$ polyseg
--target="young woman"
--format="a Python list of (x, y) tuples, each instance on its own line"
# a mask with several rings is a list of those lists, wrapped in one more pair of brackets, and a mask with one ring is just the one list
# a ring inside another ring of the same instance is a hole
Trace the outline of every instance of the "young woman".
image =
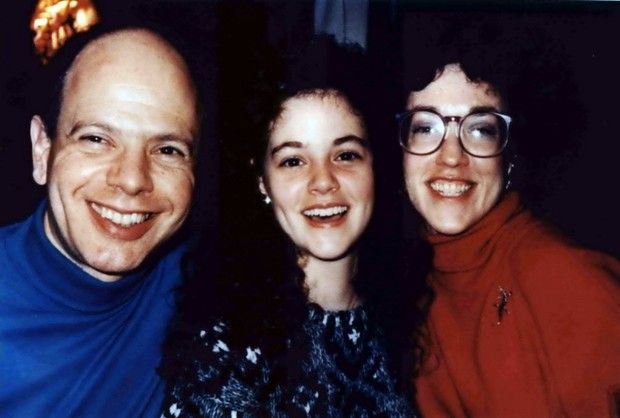
[[(265, 120), (265, 135), (255, 148), (253, 165), (256, 170), (255, 186), (261, 193), (264, 216), (244, 215), (252, 220), (237, 219), (244, 227), (231, 232), (228, 247), (223, 250), (222, 286), (228, 289), (216, 320), (204, 322), (187, 344), (172, 338), (171, 345), (175, 347), (163, 369), (171, 381), (163, 415), (167, 417), (198, 416), (344, 417), (412, 416), (407, 401), (398, 392), (393, 363), (389, 361), (385, 338), (374, 319), (372, 297), (365, 292), (368, 275), (362, 271), (359, 256), (360, 240), (370, 220), (374, 202), (373, 158), (365, 125), (361, 115), (341, 91), (326, 88), (300, 90), (282, 97)], [(238, 204), (243, 206), (241, 195)]]

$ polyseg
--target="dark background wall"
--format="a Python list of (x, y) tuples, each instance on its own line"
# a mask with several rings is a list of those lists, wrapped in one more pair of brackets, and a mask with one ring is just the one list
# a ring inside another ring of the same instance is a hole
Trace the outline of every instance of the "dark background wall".
[[(416, 55), (415, 43), (421, 40), (436, 42), (441, 30), (455, 21), (455, 15), (465, 19), (494, 18), (513, 37), (535, 32), (545, 44), (540, 49), (542, 55), (552, 56), (558, 64), (556, 72), (535, 75), (539, 88), (531, 89), (531, 105), (527, 114), (528, 133), (519, 137), (524, 194), (528, 203), (540, 214), (558, 225), (577, 240), (620, 257), (620, 204), (616, 196), (620, 152), (617, 103), (620, 91), (620, 62), (616, 59), (617, 41), (620, 37), (620, 4), (595, 2), (533, 4), (517, 2), (497, 4), (486, 2), (472, 4), (380, 1), (370, 3), (368, 47), (366, 54), (368, 65), (376, 75), (367, 87), (368, 95), (376, 105), (370, 115), (378, 169), (379, 218), (386, 221), (386, 235), (401, 227), (403, 206), (400, 192), (399, 151), (396, 143), (393, 116), (401, 107), (405, 96), (401, 73), (424, 57)], [(95, 0), (103, 22), (144, 19), (168, 26), (181, 35), (199, 70), (199, 82), (207, 114), (201, 156), (199, 197), (194, 220), (209, 228), (217, 225), (217, 206), (232, 207), (240, 187), (235, 182), (252, 180), (234, 175), (247, 167), (236, 156), (241, 155), (249, 133), (243, 120), (245, 105), (255, 83), (257, 71), (270, 71), (264, 45), (269, 44), (287, 57), (312, 42), (312, 2), (250, 2), (182, 0), (123, 1)], [(35, 1), (12, 2), (10, 13), (5, 11), (0, 18), (1, 36), (0, 113), (2, 120), (0, 137), (0, 225), (16, 221), (30, 213), (44, 193), (30, 178), (29, 120), (38, 96), (30, 94), (31, 87), (45, 70), (33, 54), (28, 24)], [(326, 54), (316, 64), (316, 71), (335, 71)]]

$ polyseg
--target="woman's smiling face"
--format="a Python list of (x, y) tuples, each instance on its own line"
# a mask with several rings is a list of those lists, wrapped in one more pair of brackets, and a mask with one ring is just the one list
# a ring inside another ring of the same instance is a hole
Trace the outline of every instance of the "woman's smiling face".
[(372, 212), (374, 201), (374, 182), (372, 164), (372, 155), (368, 147), (365, 128), (360, 116), (355, 113), (345, 98), (335, 92), (328, 91), (323, 93), (298, 96), (289, 99), (284, 103), (283, 110), (272, 125), (264, 163), (264, 177), (260, 179), (261, 191), (272, 199), (275, 215), (281, 227), (301, 251), (312, 257), (323, 260), (336, 260), (346, 256), (366, 228)]
[[(405, 152), (403, 159), (406, 186), (410, 200), (416, 209), (424, 218), (431, 232), (453, 235), (466, 231), (486, 214), (497, 203), (503, 188), (502, 157), (482, 158), (469, 155), (462, 149), (458, 139), (457, 123), (450, 123), (447, 127), (445, 140), (437, 151), (429, 155), (413, 155)], [(464, 116), (480, 108), (498, 112), (502, 110), (502, 99), (488, 83), (470, 81), (457, 63), (445, 67), (440, 75), (422, 90), (411, 92), (407, 105), (408, 110), (430, 109), (443, 116)]]

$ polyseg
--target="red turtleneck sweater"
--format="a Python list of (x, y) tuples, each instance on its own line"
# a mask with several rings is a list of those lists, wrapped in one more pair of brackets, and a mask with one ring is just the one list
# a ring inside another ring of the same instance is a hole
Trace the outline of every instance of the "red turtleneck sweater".
[(427, 236), (434, 248), (434, 269), (429, 279), (436, 293), (427, 321), (433, 344), (421, 375), (416, 379), (417, 401), (424, 417), (607, 417), (612, 415), (613, 396), (620, 395), (620, 263), (610, 256), (576, 247), (533, 216), (521, 206), (518, 194), (509, 195), (470, 230), (457, 236), (433, 235)]

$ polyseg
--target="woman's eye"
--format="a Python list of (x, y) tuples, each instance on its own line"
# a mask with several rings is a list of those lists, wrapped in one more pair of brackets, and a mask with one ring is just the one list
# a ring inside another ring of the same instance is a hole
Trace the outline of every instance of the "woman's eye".
[(491, 140), (496, 139), (499, 135), (498, 130), (496, 126), (489, 124), (485, 125), (480, 125), (469, 128), (469, 135), (472, 139)]
[(411, 130), (412, 134), (416, 135), (419, 134), (428, 134), (432, 132), (433, 128), (432, 126), (428, 125), (413, 125)]
[(361, 154), (355, 151), (346, 151), (339, 154), (338, 153), (337, 160), (340, 161), (351, 161), (358, 160), (362, 159), (362, 158)]
[(435, 139), (436, 136), (441, 135), (440, 130), (436, 125), (428, 123), (429, 124), (423, 123), (413, 124), (411, 127), (410, 137), (411, 136), (417, 139)]
[(283, 160), (279, 165), (281, 167), (297, 167), (302, 165), (303, 164), (302, 160), (296, 157), (291, 157)]

